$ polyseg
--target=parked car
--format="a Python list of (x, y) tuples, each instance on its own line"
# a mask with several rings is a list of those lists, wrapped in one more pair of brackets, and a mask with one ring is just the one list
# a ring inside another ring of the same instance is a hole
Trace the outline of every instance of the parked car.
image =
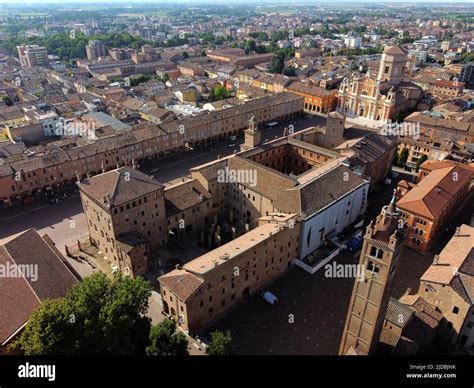
[(346, 245), (348, 250), (351, 252), (355, 252), (359, 250), (361, 248), (362, 244), (362, 237), (354, 236), (348, 241)]
[(268, 303), (272, 305), (276, 305), (278, 303), (278, 299), (275, 295), (268, 291), (265, 291), (261, 293), (261, 297)]

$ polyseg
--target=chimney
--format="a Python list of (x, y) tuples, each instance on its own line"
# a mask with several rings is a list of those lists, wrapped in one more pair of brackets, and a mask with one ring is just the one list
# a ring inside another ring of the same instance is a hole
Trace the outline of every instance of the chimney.
[(433, 259), (433, 265), (436, 265), (434, 266), (438, 265), (439, 259), (439, 255), (435, 255)]

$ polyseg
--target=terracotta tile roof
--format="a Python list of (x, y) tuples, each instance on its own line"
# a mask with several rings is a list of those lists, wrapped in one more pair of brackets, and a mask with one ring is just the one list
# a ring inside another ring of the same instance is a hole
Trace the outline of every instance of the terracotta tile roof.
[(66, 162), (70, 159), (67, 153), (63, 150), (58, 147), (53, 149), (48, 153), (27, 159), (12, 163), (11, 166), (15, 171), (21, 171), (25, 173), (47, 168), (53, 166), (59, 165)]
[(442, 161), (436, 160), (427, 160), (421, 164), (420, 169), (423, 170), (432, 171), (438, 169), (449, 167), (453, 166), (453, 162), (449, 160), (440, 160)]
[(410, 307), (391, 297), (390, 298), (389, 303), (387, 307), (387, 310), (385, 315), (385, 319), (397, 326), (403, 329), (409, 322), (415, 313), (414, 309)]
[(394, 55), (406, 55), (406, 52), (399, 46), (386, 46), (384, 50), (384, 53)]
[(0, 315), (0, 343), (5, 341), (25, 323), (31, 314), (45, 299), (61, 297), (65, 295), (69, 289), (77, 283), (77, 279), (65, 264), (65, 260), (54, 247), (49, 245), (47, 236), (41, 237), (34, 229), (30, 229), (4, 245), (0, 247), (0, 264), (7, 265), (7, 263), (19, 265), (35, 265), (37, 269), (37, 278), (25, 276), (19, 277), (3, 277), (0, 282), (0, 304), (2, 311)]
[[(251, 186), (252, 182), (238, 182), (242, 185), (272, 200), (277, 208), (282, 211), (290, 213), (299, 211), (299, 201), (295, 200), (297, 196), (291, 194), (286, 191), (298, 184), (297, 180), (277, 171), (250, 160), (236, 156), (228, 159), (228, 163), (229, 169), (237, 171), (251, 171), (256, 173), (256, 186)], [(293, 197), (292, 202), (288, 199)]]
[(179, 213), (186, 209), (203, 203), (211, 198), (210, 193), (195, 179), (189, 181), (180, 183), (166, 187), (164, 192), (165, 198), (166, 216), (169, 217)]
[(140, 232), (136, 231), (125, 233), (117, 237), (117, 243), (125, 253), (129, 253), (138, 245), (142, 244), (146, 244), (148, 241)]
[(388, 345), (392, 347), (396, 347), (400, 339), (400, 336), (399, 336), (386, 327), (383, 327), (380, 336), (379, 341), (384, 344)]
[[(458, 274), (465, 274), (461, 280), (466, 284), (468, 289), (471, 289), (473, 273), (474, 259), (473, 246), (474, 248), (474, 227), (466, 225), (462, 225), (448, 243), (439, 255), (437, 265), (432, 264), (421, 277), (421, 281), (439, 283), (449, 285)], [(470, 279), (467, 278), (469, 275)]]
[(174, 293), (177, 297), (183, 301), (185, 301), (194, 294), (195, 291), (199, 289), (203, 282), (203, 279), (195, 275), (184, 270), (179, 269), (175, 269), (159, 278), (160, 283)]
[(57, 255), (57, 251), (53, 250), (39, 234), (34, 229), (30, 229), (4, 245), (10, 256), (18, 265), (25, 264), (29, 264), (38, 265), (38, 281), (33, 281), (28, 279), (29, 284), (40, 299), (53, 298), (61, 296), (65, 294), (67, 290), (78, 281), (75, 277), (64, 264), (64, 258)]
[(162, 189), (164, 186), (152, 177), (130, 167), (126, 166), (83, 180), (79, 185), (80, 189), (89, 195), (97, 201), (109, 207), (119, 205), (139, 197), (142, 197)]
[(151, 139), (155, 139), (161, 136), (168, 135), (164, 131), (157, 126), (148, 122), (145, 122), (133, 127), (133, 134), (136, 139), (140, 142)]
[(412, 306), (416, 311), (416, 316), (432, 329), (435, 329), (443, 318), (443, 315), (439, 309), (433, 306), (421, 297), (418, 297)]
[(334, 202), (341, 199), (349, 192), (364, 184), (365, 180), (350, 170), (347, 166), (340, 164), (298, 188), (300, 192), (301, 200), (301, 216), (307, 217), (312, 215)]
[[(474, 274), (472, 271), (469, 273), (464, 273), (462, 268), (458, 270), (458, 276), (452, 279), (451, 285), (454, 290), (469, 304), (474, 304)], [(470, 257), (462, 264), (464, 265), (469, 262), (471, 267), (474, 265), (474, 248), (470, 251)]]
[(347, 149), (351, 149), (362, 160), (367, 163), (371, 163), (376, 161), (395, 145), (395, 137), (381, 135), (379, 134), (372, 133), (359, 138), (349, 140), (336, 147), (336, 150), (343, 152)]
[(424, 125), (429, 126), (443, 130), (453, 130), (465, 132), (470, 133), (474, 132), (474, 124), (467, 122), (452, 120), (441, 118), (437, 118), (425, 113), (419, 112), (414, 112), (405, 119), (405, 121), (410, 122), (420, 123), (420, 125)]
[[(474, 178), (474, 170), (470, 166), (460, 165), (453, 165), (455, 166), (437, 169), (432, 171), (398, 201), (397, 206), (402, 210), (410, 213), (414, 213), (432, 220), (438, 217), (441, 213), (450, 203), (451, 199), (464, 184)], [(452, 180), (456, 173), (457, 181)]]
[(217, 179), (217, 175), (219, 170), (225, 168), (227, 164), (226, 159), (222, 159), (214, 161), (198, 166), (194, 167), (189, 170), (192, 172), (199, 172), (208, 181)]
[(325, 97), (335, 93), (335, 91), (328, 90), (323, 88), (298, 82), (293, 82), (287, 87), (288, 91), (298, 93), (300, 93), (317, 97)]
[[(0, 344), (6, 340), (27, 322), (31, 314), (41, 303), (39, 299), (30, 287), (25, 278), (4, 277), (0, 282), (0, 301), (2, 312), (0, 315)], [(14, 264), (13, 260), (9, 257), (8, 253), (3, 246), (0, 246), (0, 265), (5, 266)]]
[(138, 99), (136, 98), (128, 98), (120, 102), (121, 105), (132, 110), (138, 110), (147, 102)]

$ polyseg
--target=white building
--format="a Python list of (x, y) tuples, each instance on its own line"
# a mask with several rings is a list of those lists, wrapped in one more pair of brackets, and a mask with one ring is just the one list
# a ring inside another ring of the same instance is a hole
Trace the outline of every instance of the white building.
[(408, 58), (413, 60), (411, 61), (415, 63), (416, 64), (422, 64), (426, 63), (427, 59), (428, 52), (424, 50), (409, 50), (408, 53)]
[(344, 38), (344, 43), (347, 47), (352, 49), (355, 48), (360, 48), (362, 45), (362, 39), (359, 37), (348, 37)]
[(302, 184), (301, 189), (301, 195), (303, 223), (301, 230), (299, 256), (300, 260), (321, 246), (329, 235), (340, 233), (364, 214), (367, 204), (367, 196), (369, 189), (369, 181), (365, 180), (350, 170), (347, 166), (341, 164), (324, 172), (315, 180), (307, 183), (313, 187), (307, 189)]

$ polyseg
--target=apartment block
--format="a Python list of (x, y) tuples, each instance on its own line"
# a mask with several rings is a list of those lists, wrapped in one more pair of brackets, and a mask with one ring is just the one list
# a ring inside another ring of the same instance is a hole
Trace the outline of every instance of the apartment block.
[(95, 40), (91, 40), (93, 41), (89, 41), (85, 48), (86, 50), (87, 59), (90, 60), (96, 60), (102, 57), (105, 57), (107, 54), (105, 46), (102, 42)]
[(47, 50), (45, 47), (37, 45), (22, 45), (17, 47), (18, 55), (20, 60), (20, 64), (25, 67), (32, 67), (41, 66), (46, 67), (49, 65), (48, 54)]

